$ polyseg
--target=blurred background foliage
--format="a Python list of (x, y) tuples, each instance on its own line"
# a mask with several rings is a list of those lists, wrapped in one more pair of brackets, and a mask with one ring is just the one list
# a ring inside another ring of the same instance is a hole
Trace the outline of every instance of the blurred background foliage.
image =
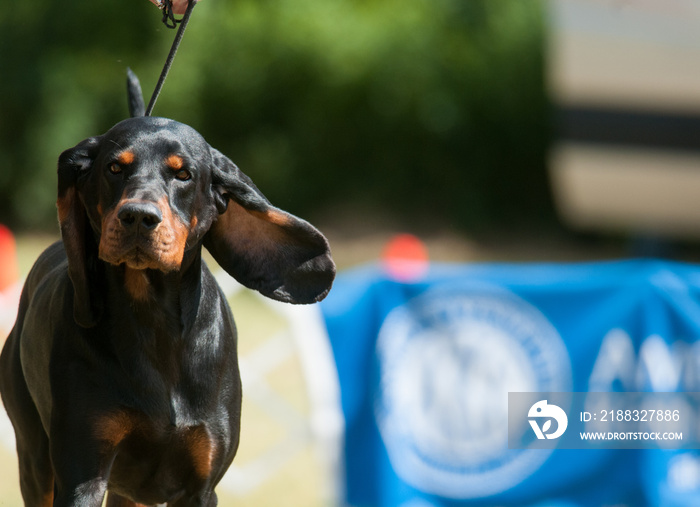
[[(554, 220), (545, 167), (548, 131), (543, 62), (544, 19), (539, 1), (503, 0), (202, 0), (197, 7), (154, 114), (189, 123), (242, 168), (277, 206), (309, 218), (353, 215), (354, 211), (396, 217), (406, 224), (434, 224), (463, 230), (542, 223)], [(160, 12), (146, 0), (101, 2), (26, 0), (4, 4), (0, 17), (0, 220), (17, 228), (55, 228), (55, 166), (60, 152), (126, 118), (125, 71), (128, 65), (139, 75), (147, 102), (175, 33), (160, 22)]]

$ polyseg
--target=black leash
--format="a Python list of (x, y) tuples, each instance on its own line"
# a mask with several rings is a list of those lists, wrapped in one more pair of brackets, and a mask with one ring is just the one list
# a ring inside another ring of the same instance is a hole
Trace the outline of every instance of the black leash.
[(163, 15), (162, 20), (166, 27), (171, 28), (175, 28), (179, 23), (179, 27), (163, 68), (147, 108), (145, 112), (145, 116), (150, 116), (153, 110), (156, 101), (161, 91), (166, 78), (175, 57), (178, 48), (181, 42), (192, 12), (197, 0), (189, 0), (187, 8), (181, 20), (175, 19), (172, 9), (172, 0), (164, 0), (162, 5)]

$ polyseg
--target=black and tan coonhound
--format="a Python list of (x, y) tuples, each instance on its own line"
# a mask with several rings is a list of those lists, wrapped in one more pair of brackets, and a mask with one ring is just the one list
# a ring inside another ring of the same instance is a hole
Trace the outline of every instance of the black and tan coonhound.
[(38, 259), (25, 282), (17, 320), (0, 357), (0, 391), (16, 434), (22, 494), (27, 507), (61, 506), (99, 507), (108, 491), (108, 507), (163, 504), (180, 507), (212, 507), (218, 505), (214, 488), (232, 462), (239, 443), (241, 384), (237, 359), (236, 330), (227, 301), (201, 257), (202, 245), (238, 281), (270, 298), (293, 303), (312, 303), (325, 297), (336, 273), (326, 238), (310, 224), (271, 205), (246, 175), (188, 125), (161, 118), (139, 117), (123, 121), (103, 135), (87, 139), (60, 155), (58, 166), (58, 211), (62, 240), (49, 247)]

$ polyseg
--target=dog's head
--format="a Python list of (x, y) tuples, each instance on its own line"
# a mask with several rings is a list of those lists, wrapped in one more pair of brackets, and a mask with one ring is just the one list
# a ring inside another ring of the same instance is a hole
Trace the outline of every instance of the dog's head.
[(250, 179), (226, 157), (212, 147), (191, 127), (168, 119), (139, 116), (123, 121), (101, 136), (89, 138), (61, 154), (58, 165), (58, 210), (62, 236), (68, 258), (69, 272), (75, 290), (74, 313), (78, 324), (89, 326), (96, 322), (89, 271), (97, 259), (113, 265), (124, 265), (133, 270), (179, 271), (188, 251), (204, 244), (220, 265), (239, 282), (271, 298), (292, 303), (312, 303), (325, 297), (333, 281), (335, 270), (326, 238), (310, 224), (271, 205)]

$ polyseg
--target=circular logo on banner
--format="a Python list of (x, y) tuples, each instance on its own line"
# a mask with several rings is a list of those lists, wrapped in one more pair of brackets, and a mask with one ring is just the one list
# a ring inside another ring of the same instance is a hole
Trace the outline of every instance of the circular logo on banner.
[(380, 375), (379, 393), (375, 405), (376, 420), (393, 468), (402, 480), (421, 491), (454, 499), (478, 498), (500, 493), (519, 483), (538, 469), (550, 454), (547, 450), (508, 450), (508, 392), (553, 392), (571, 390), (571, 367), (567, 351), (557, 331), (536, 308), (509, 292), (499, 289), (488, 288), (480, 291), (435, 290), (427, 292), (390, 312), (380, 330), (377, 343)]

